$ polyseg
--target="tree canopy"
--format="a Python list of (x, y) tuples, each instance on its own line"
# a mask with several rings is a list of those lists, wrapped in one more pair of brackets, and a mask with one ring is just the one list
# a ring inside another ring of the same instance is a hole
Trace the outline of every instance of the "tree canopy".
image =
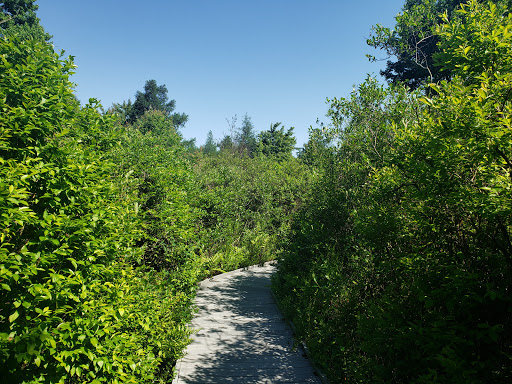
[(238, 130), (235, 141), (238, 147), (239, 151), (245, 152), (250, 156), (254, 156), (256, 149), (257, 143), (256, 136), (254, 132), (254, 126), (249, 116), (246, 113), (243, 118), (241, 127)]
[(207, 137), (203, 150), (204, 153), (208, 155), (212, 155), (216, 153), (217, 151), (217, 145), (214, 140), (213, 134), (212, 130), (208, 131)]
[(0, 3), (0, 24), (1, 34), (8, 36), (16, 35), (22, 39), (28, 39), (32, 38), (44, 41), (47, 41), (51, 39), (51, 35), (45, 32), (43, 27), (40, 24), (36, 14), (38, 7), (39, 6), (34, 4), (35, 0), (8, 0)]
[(296, 143), (296, 139), (293, 134), (294, 127), (290, 127), (286, 132), (285, 129), (279, 121), (278, 123), (271, 124), (269, 129), (260, 133), (258, 137), (259, 138), (258, 145), (258, 152), (266, 156), (273, 157), (282, 157), (291, 156)]
[[(436, 65), (436, 54), (440, 52), (438, 45), (439, 39), (434, 30), (437, 24), (441, 22), (444, 13), (450, 18), (463, 1), (459, 0), (406, 0), (402, 12), (395, 17), (396, 23), (394, 28), (387, 28), (378, 24), (372, 28), (372, 34), (367, 41), (368, 45), (382, 50), (387, 54), (389, 59), (386, 64), (386, 68), (380, 72), (388, 82), (393, 83), (402, 82), (408, 85), (411, 89), (415, 89), (427, 82), (435, 82), (450, 78), (452, 71), (445, 66)], [(510, 0), (493, 0), (494, 3), (511, 4)]]
[(132, 124), (146, 112), (151, 109), (164, 112), (167, 117), (172, 119), (174, 126), (179, 128), (184, 126), (188, 119), (188, 115), (181, 113), (173, 113), (176, 106), (176, 100), (169, 100), (167, 87), (164, 85), (158, 85), (154, 79), (145, 81), (144, 92), (137, 91), (135, 95), (135, 100), (132, 104), (130, 100), (121, 104), (114, 104), (112, 109), (122, 117), (128, 123)]

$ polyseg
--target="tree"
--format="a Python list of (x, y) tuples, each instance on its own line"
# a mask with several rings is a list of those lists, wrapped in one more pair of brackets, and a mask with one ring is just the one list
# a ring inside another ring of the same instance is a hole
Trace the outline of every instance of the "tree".
[(249, 116), (246, 113), (242, 121), (242, 126), (237, 129), (236, 140), (240, 154), (245, 152), (251, 157), (253, 156), (256, 150), (257, 146), (257, 142), (254, 131), (254, 126)]
[(43, 41), (49, 41), (52, 36), (45, 32), (43, 27), (39, 23), (40, 20), (36, 17), (36, 11), (39, 7), (34, 4), (35, 0), (8, 0), (0, 4), (0, 34), (7, 36), (17, 35), (20, 39), (37, 39)]
[(230, 135), (225, 135), (223, 139), (221, 140), (219, 144), (220, 150), (221, 152), (228, 151), (232, 151), (234, 147), (234, 144), (232, 139)]
[(282, 157), (291, 156), (296, 142), (293, 132), (294, 128), (292, 127), (286, 131), (279, 121), (278, 123), (271, 124), (269, 130), (261, 132), (259, 135), (258, 152), (269, 157)]
[(252, 158), (257, 150), (257, 140), (254, 131), (254, 126), (251, 120), (251, 117), (245, 114), (242, 121), (242, 125), (238, 128), (237, 123), (238, 118), (236, 114), (230, 119), (226, 118), (229, 128), (229, 134), (224, 137), (219, 145), (222, 151), (228, 149), (239, 154), (241, 156), (245, 154)]
[(147, 111), (151, 109), (158, 110), (164, 112), (167, 117), (171, 118), (175, 127), (183, 127), (188, 119), (188, 115), (181, 113), (173, 113), (176, 105), (176, 100), (168, 100), (168, 91), (165, 85), (158, 86), (156, 80), (147, 80), (144, 87), (144, 92), (137, 91), (135, 95), (135, 100), (132, 105), (130, 100), (121, 104), (113, 104), (113, 110), (125, 116), (127, 122), (132, 124)]
[(332, 156), (333, 150), (333, 135), (325, 127), (317, 128), (310, 127), (309, 132), (309, 141), (298, 151), (297, 158), (301, 160), (306, 164), (311, 165), (320, 166)]
[(183, 139), (181, 143), (181, 144), (184, 149), (186, 153), (193, 153), (197, 151), (196, 142), (196, 138), (193, 138), (189, 139)]
[(127, 100), (129, 101), (124, 101), (121, 103), (113, 103), (113, 105), (108, 109), (108, 113), (110, 114), (117, 115), (120, 121), (120, 122), (124, 123), (128, 121), (129, 115), (131, 113), (132, 109), (132, 104), (131, 100)]
[(214, 140), (213, 134), (211, 130), (210, 130), (207, 135), (206, 143), (205, 144), (203, 150), (204, 153), (208, 155), (214, 155), (217, 151), (217, 146)]
[(396, 23), (394, 29), (386, 28), (378, 24), (372, 28), (372, 35), (367, 41), (367, 45), (384, 50), (389, 58), (394, 57), (397, 61), (387, 60), (386, 69), (380, 72), (389, 83), (403, 82), (414, 90), (426, 82), (436, 82), (443, 79), (449, 79), (452, 71), (436, 66), (434, 56), (439, 50), (438, 45), (439, 39), (434, 32), (435, 28), (441, 21), (441, 17), (445, 12), (450, 18), (462, 1), (458, 0), (406, 0), (403, 8), (403, 12), (395, 17)]

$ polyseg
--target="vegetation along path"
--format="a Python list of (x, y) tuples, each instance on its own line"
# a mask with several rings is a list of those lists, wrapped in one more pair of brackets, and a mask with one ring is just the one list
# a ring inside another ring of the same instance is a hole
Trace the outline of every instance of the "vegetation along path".
[(307, 359), (303, 357), (301, 348), (295, 348), (291, 330), (285, 322), (273, 299), (270, 289), (270, 279), (275, 267), (268, 263), (263, 266), (256, 266), (223, 274), (202, 282), (195, 301), (199, 311), (193, 320), (192, 327), (198, 331), (194, 335), (192, 343), (188, 346), (185, 357), (177, 363), (177, 372), (173, 384), (208, 383), (321, 383)]

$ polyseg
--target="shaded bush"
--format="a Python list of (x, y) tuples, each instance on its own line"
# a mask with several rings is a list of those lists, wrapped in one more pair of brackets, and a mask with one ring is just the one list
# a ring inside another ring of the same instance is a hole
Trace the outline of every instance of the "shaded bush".
[(274, 284), (283, 305), (296, 323), (302, 336), (334, 382), (381, 383), (510, 383), (512, 303), (509, 293), (512, 283), (511, 265), (510, 152), (511, 79), (510, 56), (512, 18), (504, 8), (472, 2), (438, 28), (443, 62), (453, 70), (454, 79), (431, 86), (430, 99), (365, 83), (347, 100), (334, 100), (331, 105), (331, 118), (339, 136), (339, 147), (325, 167), (325, 176), (314, 188), (315, 199), (302, 209), (294, 227), (292, 245), (280, 263), (280, 273)]

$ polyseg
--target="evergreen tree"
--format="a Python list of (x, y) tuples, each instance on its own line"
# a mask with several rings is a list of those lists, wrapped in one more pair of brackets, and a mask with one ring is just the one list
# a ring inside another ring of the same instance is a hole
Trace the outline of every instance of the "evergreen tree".
[(293, 132), (294, 128), (292, 127), (286, 131), (279, 121), (278, 123), (271, 124), (269, 130), (261, 132), (259, 135), (258, 152), (269, 157), (284, 157), (291, 156), (296, 142)]
[(224, 137), (219, 144), (220, 150), (222, 152), (229, 151), (233, 151), (234, 148), (234, 144), (232, 139), (230, 135), (225, 135)]
[(207, 135), (206, 143), (205, 144), (203, 150), (204, 153), (208, 155), (214, 155), (217, 151), (217, 146), (214, 140), (213, 134), (211, 130), (210, 130)]
[(130, 100), (121, 104), (114, 104), (112, 109), (120, 115), (122, 119), (124, 118), (126, 122), (132, 124), (147, 111), (151, 109), (164, 112), (166, 116), (172, 119), (174, 126), (178, 128), (184, 126), (188, 119), (188, 115), (181, 113), (173, 113), (176, 105), (176, 100), (168, 100), (168, 91), (166, 85), (157, 85), (156, 80), (147, 80), (144, 87), (144, 92), (138, 91), (135, 95), (135, 100), (132, 104)]
[(240, 153), (247, 153), (251, 157), (253, 156), (257, 148), (257, 142), (256, 137), (254, 131), (254, 126), (252, 122), (250, 117), (246, 114), (243, 119), (242, 125), (238, 130), (236, 140)]

